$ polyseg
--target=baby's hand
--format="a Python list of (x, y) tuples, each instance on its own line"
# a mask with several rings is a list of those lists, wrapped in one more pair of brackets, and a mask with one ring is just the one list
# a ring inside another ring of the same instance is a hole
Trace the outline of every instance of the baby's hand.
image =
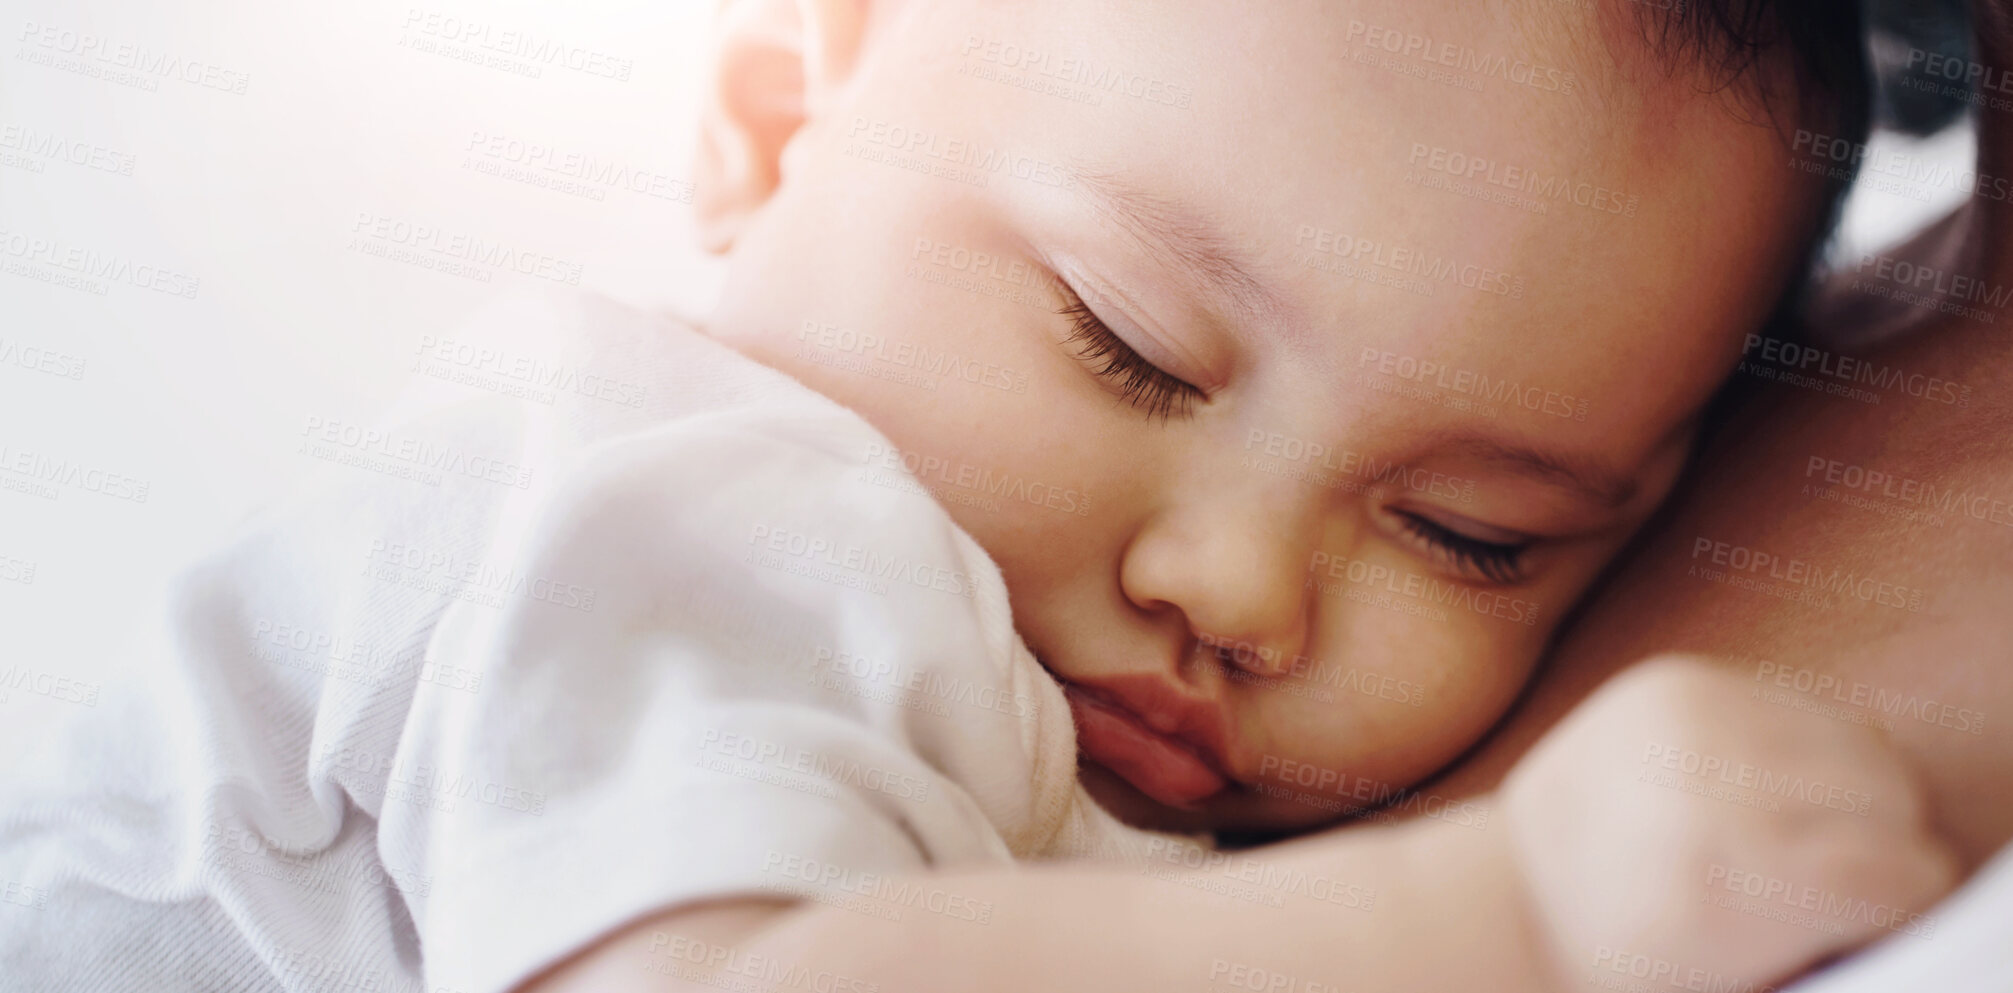
[(1751, 696), (1751, 683), (1692, 659), (1666, 658), (1644, 663), (1610, 681), (1557, 726), (1511, 772), (1501, 792), (1512, 846), (1525, 881), (1535, 921), (1568, 988), (1759, 989), (1892, 930), (1919, 933), (1926, 921), (1917, 915), (1952, 886), (1955, 861), (1929, 830), (1922, 790), (1883, 739), (1869, 728), (1767, 704)]

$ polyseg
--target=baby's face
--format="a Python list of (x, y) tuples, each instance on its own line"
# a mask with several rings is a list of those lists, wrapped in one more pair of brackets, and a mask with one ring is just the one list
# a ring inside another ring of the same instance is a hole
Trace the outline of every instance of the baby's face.
[(1786, 276), (1816, 195), (1790, 175), (1773, 131), (1738, 122), (1720, 102), (1673, 98), (1651, 111), (1617, 75), (1585, 7), (1547, 3), (1516, 17), (1450, 3), (1194, 2), (1146, 15), (1106, 3), (916, 4), (868, 43), (851, 83), (822, 97), (780, 160), (781, 182), (740, 231), (715, 333), (862, 413), (900, 448), (861, 467), (891, 478), (910, 468), (1000, 564), (1024, 640), (1070, 694), (1092, 791), (1128, 820), (1167, 828), (1310, 826), (1418, 780), (1472, 744), (1510, 705), (1560, 617), (1666, 492), (1684, 457), (1693, 420)]

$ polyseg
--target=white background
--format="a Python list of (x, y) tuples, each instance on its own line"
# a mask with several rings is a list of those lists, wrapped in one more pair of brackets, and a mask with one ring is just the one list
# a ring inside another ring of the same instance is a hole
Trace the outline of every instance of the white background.
[[(360, 213), (374, 214), (497, 242), (579, 266), (580, 286), (642, 306), (702, 314), (718, 266), (696, 250), (689, 203), (663, 194), (689, 188), (701, 52), (710, 8), (697, 0), (635, 4), (615, 0), (278, 3), (237, 0), (169, 5), (120, 0), (59, 4), (0, 1), (0, 135), (11, 126), (16, 145), (0, 163), (0, 230), (19, 252), (30, 238), (200, 280), (193, 300), (105, 278), (101, 295), (0, 271), (0, 346), (18, 358), (0, 366), (0, 466), (20, 457), (146, 481), (144, 504), (60, 485), (56, 500), (0, 488), (0, 571), (32, 562), (32, 583), (0, 582), (0, 756), (24, 755), (10, 746), (75, 704), (32, 688), (55, 673), (109, 688), (124, 678), (125, 647), (146, 636), (154, 593), (174, 570), (221, 538), (237, 519), (322, 464), (297, 452), (310, 416), (370, 423), (408, 386), (422, 336), (445, 334), (483, 299), (541, 279), (501, 268), (488, 284), (363, 254), (349, 247)], [(475, 133), (537, 143), (654, 179), (656, 196), (601, 182), (601, 201), (468, 169)], [(490, 46), (515, 47), (505, 32), (595, 55), (602, 72), (629, 63), (626, 82), (526, 56), (535, 78), (414, 48), (461, 27), (451, 19), (486, 26)], [(38, 63), (43, 56), (133, 73), (104, 58), (125, 43), (155, 65), (179, 65), (151, 90)], [(242, 95), (180, 78), (195, 64), (247, 78)], [(20, 364), (26, 348), (60, 354), (75, 380)], [(65, 160), (73, 148), (101, 148), (100, 162), (132, 161), (130, 176)], [(30, 24), (66, 31), (46, 46)], [(84, 34), (106, 41), (81, 53)]]

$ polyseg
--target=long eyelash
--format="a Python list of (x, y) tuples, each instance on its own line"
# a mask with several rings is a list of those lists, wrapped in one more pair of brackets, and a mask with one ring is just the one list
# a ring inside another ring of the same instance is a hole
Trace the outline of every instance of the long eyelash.
[(1406, 529), (1450, 557), (1459, 565), (1476, 571), (1491, 581), (1500, 584), (1509, 584), (1521, 578), (1520, 559), (1527, 545), (1507, 545), (1480, 541), (1455, 533), (1424, 518), (1409, 514), (1402, 514)]
[(1193, 402), (1204, 397), (1201, 390), (1166, 373), (1142, 357), (1115, 334), (1072, 291), (1069, 302), (1057, 312), (1070, 321), (1071, 330), (1065, 342), (1076, 347), (1079, 357), (1094, 366), (1095, 375), (1113, 380), (1125, 401), (1164, 421), (1171, 417), (1189, 415)]

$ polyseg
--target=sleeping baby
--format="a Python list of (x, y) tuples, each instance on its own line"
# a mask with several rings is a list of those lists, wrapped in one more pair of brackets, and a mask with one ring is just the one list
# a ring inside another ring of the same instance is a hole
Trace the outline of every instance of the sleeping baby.
[[(3, 796), (0, 873), (40, 893), (41, 912), (4, 929), (8, 988), (195, 990), (805, 990), (1614, 988), (1602, 965), (1641, 959), (1734, 984), (1772, 982), (1867, 937), (1733, 927), (1647, 883), (1682, 879), (1709, 852), (1758, 871), (1821, 848), (1804, 872), (1900, 905), (1932, 899), (1946, 877), (1899, 766), (1851, 728), (1750, 734), (1738, 691), (1680, 661), (1648, 668), (1594, 701), (1489, 804), (1230, 853), (1394, 803), (1432, 804), (1405, 790), (1467, 749), (1512, 705), (1557, 623), (1673, 486), (1709, 400), (1803, 269), (1837, 192), (1784, 165), (1794, 128), (1848, 135), (1860, 125), (1857, 19), (1812, 5), (1710, 4), (1200, 3), (1142, 12), (1054, 1), (725, 0), (717, 21), (695, 205), (706, 242), (730, 258), (718, 309), (699, 329), (570, 296), (514, 300), (415, 347), (416, 362), (569, 371), (548, 395), (505, 395), (442, 380), (389, 420), (304, 419), (300, 444), (330, 475), (188, 572), (167, 607), (173, 633), (148, 692), (117, 700)], [(1775, 816), (1677, 788), (1628, 791), (1633, 770), (1697, 774), (1686, 753), (1829, 772), (1880, 804)], [(1267, 899), (1226, 903), (1213, 884), (1227, 865)]]

